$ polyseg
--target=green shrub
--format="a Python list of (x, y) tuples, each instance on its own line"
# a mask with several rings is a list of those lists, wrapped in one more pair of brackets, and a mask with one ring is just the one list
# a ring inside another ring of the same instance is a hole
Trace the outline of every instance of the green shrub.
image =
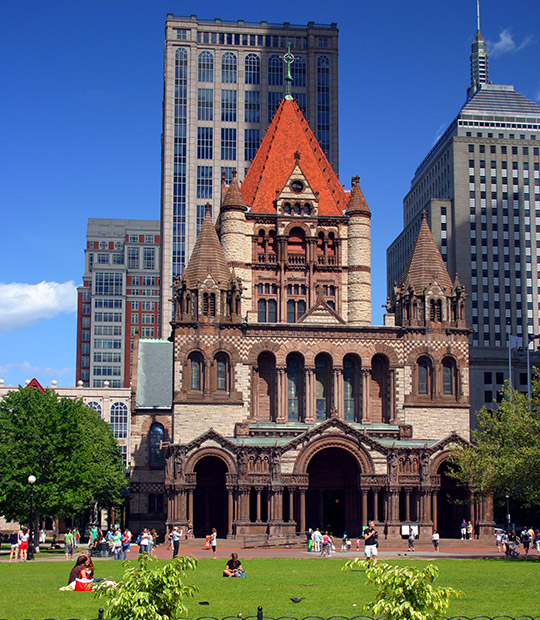
[(106, 599), (105, 608), (106, 616), (118, 620), (174, 620), (188, 612), (184, 604), (185, 599), (194, 595), (195, 587), (185, 584), (186, 569), (195, 569), (198, 563), (195, 558), (178, 556), (168, 563), (158, 567), (150, 567), (156, 559), (145, 554), (140, 556), (137, 563), (123, 562), (126, 569), (122, 578), (115, 586), (98, 589), (95, 594)]
[(366, 605), (365, 609), (377, 617), (387, 620), (440, 620), (444, 615), (450, 604), (450, 596), (461, 596), (462, 592), (446, 587), (436, 587), (432, 585), (438, 574), (438, 568), (433, 565), (427, 565), (423, 570), (409, 566), (400, 567), (384, 563), (376, 565), (363, 562), (358, 558), (346, 563), (342, 570), (346, 570), (364, 564), (368, 582), (373, 584), (378, 588), (374, 601)]

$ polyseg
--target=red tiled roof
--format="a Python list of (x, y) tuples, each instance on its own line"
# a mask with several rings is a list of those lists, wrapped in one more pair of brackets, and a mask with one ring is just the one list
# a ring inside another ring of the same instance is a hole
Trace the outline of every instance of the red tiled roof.
[(344, 190), (321, 148), (314, 134), (295, 101), (283, 99), (265, 135), (242, 184), (241, 191), (245, 201), (255, 213), (275, 213), (276, 190), (281, 191), (285, 185), (296, 163), (295, 152), (300, 153), (300, 164), (312, 190), (319, 193), (319, 215), (340, 216), (347, 205), (347, 197)]

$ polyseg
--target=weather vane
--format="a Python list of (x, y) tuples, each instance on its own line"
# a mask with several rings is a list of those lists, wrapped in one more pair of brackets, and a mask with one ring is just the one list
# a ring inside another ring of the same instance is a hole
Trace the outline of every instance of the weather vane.
[(291, 69), (291, 64), (294, 62), (295, 58), (290, 49), (290, 42), (288, 45), (288, 50), (286, 54), (282, 57), (284, 62), (287, 64), (287, 73), (285, 79), (286, 84), (285, 93), (285, 100), (293, 100), (291, 93), (292, 80)]

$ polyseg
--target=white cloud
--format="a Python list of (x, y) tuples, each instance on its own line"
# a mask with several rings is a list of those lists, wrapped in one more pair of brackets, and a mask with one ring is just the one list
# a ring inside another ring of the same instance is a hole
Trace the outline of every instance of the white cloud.
[(499, 38), (497, 42), (487, 41), (488, 49), (489, 52), (492, 57), (496, 57), (508, 53), (514, 53), (519, 51), (528, 45), (534, 40), (532, 35), (525, 37), (518, 45), (515, 41), (511, 33), (508, 29), (504, 29), (499, 35)]
[(12, 363), (0, 365), (0, 377), (6, 380), (6, 385), (10, 385), (14, 383), (9, 380), (10, 375), (24, 376), (28, 379), (35, 377), (47, 376), (57, 380), (66, 375), (74, 371), (72, 368), (63, 368), (41, 367), (25, 361), (18, 363)]
[(23, 328), (41, 319), (50, 319), (62, 313), (72, 313), (76, 311), (77, 305), (77, 295), (75, 283), (71, 281), (60, 283), (46, 281), (36, 284), (14, 283), (0, 283), (0, 334)]

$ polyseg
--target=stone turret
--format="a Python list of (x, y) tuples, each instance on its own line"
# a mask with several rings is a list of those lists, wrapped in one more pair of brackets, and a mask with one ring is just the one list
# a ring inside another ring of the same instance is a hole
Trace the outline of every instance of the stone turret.
[(400, 284), (395, 286), (389, 309), (396, 314), (396, 324), (411, 327), (449, 327), (466, 328), (464, 308), (466, 294), (456, 274), (455, 283), (452, 282), (427, 222), (426, 212), (424, 210), (420, 230)]
[(240, 321), (240, 312), (241, 284), (231, 271), (228, 265), (224, 252), (217, 235), (210, 211), (210, 205), (207, 203), (205, 217), (189, 262), (180, 279), (176, 279), (174, 284), (175, 310), (174, 323), (188, 322), (207, 323), (218, 323), (224, 321)]
[(350, 197), (346, 212), (349, 217), (348, 232), (348, 314), (347, 319), (349, 323), (371, 325), (371, 237), (370, 226), (371, 214), (359, 184), (359, 176), (352, 178)]
[(251, 307), (252, 288), (251, 283), (252, 278), (249, 266), (251, 262), (251, 239), (252, 231), (246, 219), (247, 206), (237, 181), (237, 173), (234, 169), (231, 182), (224, 195), (220, 211), (220, 238), (224, 254), (229, 266), (233, 268), (236, 275), (243, 283), (244, 293), (242, 302), (244, 306), (242, 310), (243, 316)]

